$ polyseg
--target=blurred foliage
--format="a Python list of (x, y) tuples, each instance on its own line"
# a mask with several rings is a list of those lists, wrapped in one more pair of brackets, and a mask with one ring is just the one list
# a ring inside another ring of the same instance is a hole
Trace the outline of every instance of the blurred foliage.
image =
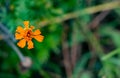
[[(112, 0), (30, 0), (0, 0), (0, 23), (4, 25), (8, 30), (10, 34), (14, 35), (16, 29), (19, 25), (23, 26), (23, 21), (25, 20), (29, 20), (31, 25), (35, 26), (36, 29), (39, 28), (44, 36), (45, 37), (43, 42), (42, 43), (36, 42), (38, 41), (33, 40), (34, 44), (34, 49), (30, 50), (28, 50), (26, 46), (24, 49), (19, 48), (22, 54), (31, 58), (32, 60), (32, 66), (29, 68), (25, 68), (21, 66), (19, 57), (13, 49), (14, 48), (10, 46), (6, 43), (4, 38), (1, 38), (1, 35), (4, 35), (2, 29), (0, 29), (0, 78), (70, 78), (68, 77), (77, 78), (120, 78), (120, 62), (119, 64), (120, 58), (120, 49), (119, 51), (120, 45), (120, 9), (119, 7), (113, 8), (111, 8), (115, 6), (114, 3), (110, 6), (110, 10), (102, 20), (96, 23), (97, 20), (101, 19), (100, 17), (101, 17), (106, 14), (104, 12), (98, 19), (93, 20), (98, 16), (104, 11), (102, 10), (98, 12), (97, 11), (100, 7), (96, 8), (98, 4), (99, 5), (112, 2)], [(82, 15), (77, 15), (73, 13), (77, 11), (80, 12), (76, 14), (80, 14), (82, 10), (86, 12), (85, 8), (89, 8), (89, 13), (86, 13)], [(46, 23), (46, 21), (49, 21), (49, 23), (45, 25), (41, 23)], [(94, 5), (94, 11), (88, 7), (93, 7)], [(67, 15), (65, 14), (68, 14), (71, 13), (71, 16)], [(66, 61), (66, 58), (71, 59)], [(71, 67), (71, 71), (69, 69), (70, 65)], [(17, 46), (15, 41), (14, 44)], [(63, 17), (65, 15), (68, 17)], [(76, 17), (74, 18), (69, 18), (71, 17)], [(72, 60), (75, 58), (77, 60)], [(73, 61), (73, 65), (72, 67), (72, 63)], [(52, 19), (53, 22), (51, 22)], [(96, 27), (93, 26), (96, 25)], [(66, 66), (64, 65), (67, 64)]]

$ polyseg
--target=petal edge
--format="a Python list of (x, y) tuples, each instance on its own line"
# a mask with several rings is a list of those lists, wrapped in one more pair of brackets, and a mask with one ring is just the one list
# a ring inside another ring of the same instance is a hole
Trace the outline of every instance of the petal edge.
[(16, 32), (21, 33), (25, 32), (24, 31), (24, 29), (20, 26), (18, 26), (16, 30)]
[(41, 33), (39, 29), (38, 29), (34, 31), (33, 34), (34, 35), (40, 35)]
[(34, 36), (34, 37), (37, 41), (42, 42), (44, 38), (44, 36), (40, 35), (36, 35), (38, 36)]
[(25, 27), (25, 28), (29, 28), (29, 21), (25, 21), (23, 22)]
[(30, 49), (34, 48), (33, 43), (30, 39), (28, 42), (28, 49)]
[(26, 40), (25, 39), (21, 39), (23, 40), (20, 40), (17, 44), (19, 47), (24, 48), (26, 44)]
[(15, 39), (18, 40), (22, 39), (23, 38), (22, 34), (15, 33)]

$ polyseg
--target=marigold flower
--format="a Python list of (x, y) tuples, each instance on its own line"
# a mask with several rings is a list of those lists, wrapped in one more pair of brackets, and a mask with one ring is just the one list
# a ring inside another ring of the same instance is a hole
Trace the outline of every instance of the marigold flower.
[(33, 38), (40, 42), (42, 42), (44, 38), (44, 36), (42, 36), (40, 30), (38, 29), (33, 32), (34, 26), (30, 26), (29, 28), (29, 21), (24, 21), (24, 24), (25, 28), (22, 28), (22, 26), (18, 26), (16, 30), (15, 37), (17, 40), (20, 40), (17, 44), (19, 47), (24, 48), (27, 42), (28, 48), (29, 49), (35, 48), (34, 47), (34, 45), (32, 41)]

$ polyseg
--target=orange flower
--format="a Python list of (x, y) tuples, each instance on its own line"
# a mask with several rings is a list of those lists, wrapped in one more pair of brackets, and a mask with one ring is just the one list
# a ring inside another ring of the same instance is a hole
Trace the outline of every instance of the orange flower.
[(27, 42), (28, 48), (29, 49), (35, 48), (34, 47), (34, 45), (32, 41), (33, 38), (40, 42), (42, 42), (44, 38), (44, 36), (42, 36), (40, 30), (38, 29), (33, 32), (34, 26), (30, 26), (29, 28), (29, 21), (24, 21), (24, 24), (25, 28), (23, 28), (20, 26), (18, 26), (16, 30), (15, 37), (17, 40), (20, 40), (17, 44), (19, 47), (24, 48)]

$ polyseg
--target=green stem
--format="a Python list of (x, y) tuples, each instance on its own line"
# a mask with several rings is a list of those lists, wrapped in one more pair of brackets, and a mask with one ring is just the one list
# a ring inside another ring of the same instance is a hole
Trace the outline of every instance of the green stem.
[(52, 23), (60, 23), (69, 19), (77, 18), (77, 17), (88, 14), (91, 14), (102, 11), (109, 10), (116, 8), (120, 6), (120, 1), (113, 1), (108, 3), (107, 3), (95, 6), (91, 7), (81, 10), (76, 11), (71, 13), (65, 14), (61, 16), (56, 17), (52, 19), (45, 20), (39, 23), (39, 27), (38, 28), (42, 26), (45, 26)]
[(120, 52), (120, 48), (119, 48), (115, 50), (106, 55), (101, 58), (101, 60), (105, 61), (106, 60), (110, 58), (116, 54)]

